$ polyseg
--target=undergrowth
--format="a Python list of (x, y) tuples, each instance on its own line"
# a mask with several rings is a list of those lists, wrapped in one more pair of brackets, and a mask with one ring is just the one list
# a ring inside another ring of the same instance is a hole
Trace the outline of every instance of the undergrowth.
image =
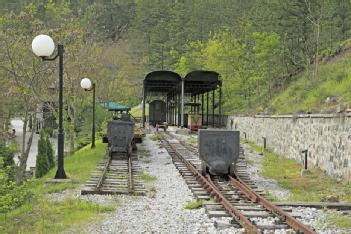
[(65, 157), (65, 168), (66, 174), (70, 177), (71, 182), (52, 184), (46, 184), (44, 180), (55, 177), (56, 167), (51, 170), (44, 178), (30, 180), (27, 184), (28, 189), (34, 195), (21, 206), (9, 212), (0, 214), (0, 233), (57, 233), (73, 226), (80, 225), (92, 219), (98, 219), (97, 214), (109, 212), (117, 207), (113, 206), (102, 206), (90, 202), (72, 198), (68, 198), (57, 201), (51, 197), (56, 195), (49, 195), (55, 193), (65, 190), (68, 195), (71, 189), (76, 188), (87, 180), (91, 172), (96, 166), (97, 163), (102, 160), (105, 154), (105, 145), (98, 141), (95, 148), (91, 150), (90, 146), (86, 146), (71, 156)]
[(202, 199), (198, 199), (195, 201), (188, 201), (185, 206), (185, 209), (197, 209), (201, 207), (202, 207), (203, 201)]
[(157, 177), (154, 176), (149, 174), (144, 171), (141, 171), (139, 175), (142, 180), (147, 183), (150, 182), (157, 180)]
[[(348, 106), (351, 102), (351, 94), (349, 91), (351, 87), (351, 65), (350, 54), (343, 56), (334, 61), (326, 64), (321, 64), (316, 78), (312, 78), (313, 71), (306, 72), (296, 78), (294, 82), (291, 83), (287, 89), (274, 98), (270, 106), (271, 111), (278, 114), (282, 114), (300, 112), (308, 112), (308, 111), (320, 113), (321, 112), (335, 112), (341, 102)], [(334, 99), (329, 102), (326, 101), (328, 97)]]
[[(326, 202), (331, 196), (335, 197), (341, 201), (351, 202), (351, 185), (345, 185), (338, 183), (334, 180), (326, 175), (322, 171), (315, 169), (310, 169), (310, 174), (301, 176), (302, 165), (298, 162), (294, 160), (286, 158), (275, 153), (268, 148), (264, 153), (262, 165), (262, 176), (276, 180), (279, 185), (284, 188), (289, 190), (292, 194), (287, 200), (291, 201), (320, 202)], [(262, 147), (256, 145), (251, 142), (247, 143), (258, 152), (262, 152)]]
[(329, 226), (332, 227), (337, 227), (346, 229), (350, 229), (351, 227), (351, 216), (350, 214), (348, 215), (341, 214), (340, 212), (335, 212), (335, 211), (323, 221)]
[(149, 136), (149, 139), (153, 141), (157, 141), (158, 139), (158, 137), (154, 134), (153, 134)]

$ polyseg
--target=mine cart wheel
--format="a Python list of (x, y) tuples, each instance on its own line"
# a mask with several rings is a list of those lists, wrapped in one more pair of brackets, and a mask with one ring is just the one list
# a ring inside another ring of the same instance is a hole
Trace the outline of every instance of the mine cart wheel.
[(202, 159), (201, 164), (201, 174), (204, 176), (208, 175), (207, 174), (207, 168), (206, 164)]
[(235, 165), (233, 164), (232, 163), (229, 167), (229, 174), (230, 176), (234, 176), (235, 174)]
[(131, 143), (132, 149), (133, 152), (137, 151), (137, 146), (134, 140), (133, 139)]

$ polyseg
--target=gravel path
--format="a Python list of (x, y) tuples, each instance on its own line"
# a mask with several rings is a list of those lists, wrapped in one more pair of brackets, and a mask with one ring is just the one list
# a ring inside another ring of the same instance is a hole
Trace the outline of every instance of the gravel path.
[[(188, 201), (194, 201), (194, 198), (178, 171), (173, 164), (170, 157), (167, 152), (147, 136), (141, 146), (140, 153), (144, 152), (140, 160), (140, 165), (145, 172), (156, 177), (155, 181), (145, 184), (146, 189), (149, 191), (147, 196), (140, 197), (117, 195), (121, 205), (115, 212), (107, 216), (102, 223), (96, 224), (85, 229), (84, 232), (91, 233), (242, 233), (242, 229), (229, 228), (223, 223), (229, 223), (229, 219), (210, 219), (205, 213), (205, 208), (190, 210), (184, 208)], [(99, 196), (90, 196), (88, 200), (100, 200)], [(215, 222), (219, 223), (219, 229), (214, 226)]]
[[(83, 233), (173, 233), (243, 233), (243, 229), (238, 229), (231, 227), (228, 228), (229, 218), (208, 218), (204, 208), (192, 210), (184, 208), (188, 201), (194, 201), (194, 198), (178, 171), (173, 164), (170, 157), (165, 149), (161, 148), (157, 142), (151, 141), (149, 135), (144, 139), (144, 143), (139, 148), (139, 163), (143, 170), (148, 174), (156, 177), (156, 180), (145, 184), (148, 194), (143, 197), (119, 195), (113, 196), (90, 195), (81, 196), (75, 192), (61, 195), (88, 200), (102, 204), (114, 204), (117, 200), (120, 205), (117, 210), (105, 216), (103, 220), (98, 222), (92, 223), (84, 229), (78, 232)], [(268, 191), (273, 195), (283, 200), (288, 198), (291, 193), (287, 190), (280, 188), (275, 181), (263, 178), (259, 174), (262, 168), (262, 156), (253, 150), (248, 145), (243, 145), (246, 157), (248, 161), (248, 170), (250, 175), (257, 183), (261, 188)], [(317, 233), (329, 234), (342, 234), (351, 233), (351, 230), (343, 230), (330, 228), (326, 225), (326, 221), (335, 211), (325, 211), (312, 208), (299, 208), (292, 208), (294, 214), (305, 218), (300, 221), (317, 228)], [(273, 233), (287, 233), (286, 230), (277, 230)], [(77, 229), (73, 229), (65, 233), (76, 233)], [(257, 222), (265, 223), (269, 220), (261, 219)]]

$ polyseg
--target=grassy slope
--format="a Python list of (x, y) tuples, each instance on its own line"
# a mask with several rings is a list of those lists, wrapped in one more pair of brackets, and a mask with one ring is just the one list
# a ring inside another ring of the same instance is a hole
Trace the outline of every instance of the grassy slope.
[[(314, 80), (312, 77), (312, 71), (303, 73), (294, 80), (287, 89), (274, 98), (269, 108), (275, 113), (280, 114), (292, 113), (302, 111), (306, 112), (309, 111), (316, 113), (335, 112), (340, 104), (343, 103), (347, 106), (351, 103), (351, 53), (346, 50), (346, 53), (335, 58), (324, 64), (320, 64), (317, 76)], [(327, 97), (335, 97), (338, 101), (331, 103), (325, 103)]]
[(115, 207), (105, 206), (100, 206), (93, 203), (81, 200), (78, 198), (70, 198), (60, 201), (53, 201), (50, 197), (51, 193), (62, 191), (69, 193), (72, 189), (76, 188), (87, 180), (91, 171), (95, 168), (97, 162), (101, 161), (105, 153), (105, 145), (98, 141), (96, 149), (90, 149), (90, 145), (78, 151), (73, 155), (65, 158), (65, 169), (66, 173), (73, 181), (69, 183), (53, 184), (44, 184), (45, 179), (53, 177), (56, 171), (56, 167), (43, 178), (33, 180), (28, 182), (28, 187), (33, 193), (33, 198), (19, 208), (6, 214), (1, 214), (0, 219), (0, 233), (56, 233), (72, 226), (76, 226), (92, 220), (96, 220), (96, 216), (100, 213), (110, 212)]
[[(266, 150), (264, 154), (264, 159), (262, 165), (262, 176), (276, 180), (279, 185), (280, 186), (289, 190), (291, 194), (288, 201), (325, 202), (331, 196), (336, 197), (342, 201), (347, 202), (351, 202), (351, 184), (345, 185), (338, 183), (329, 177), (317, 170), (311, 170), (311, 173), (307, 175), (301, 176), (302, 165), (294, 160), (288, 159), (276, 154), (269, 150)], [(323, 223), (330, 227), (334, 227), (347, 229), (348, 232), (351, 227), (351, 216), (335, 212), (330, 212), (332, 213), (320, 222)], [(262, 152), (262, 147), (256, 145), (251, 142), (245, 142), (258, 152)], [(268, 191), (267, 197), (270, 198), (271, 196)], [(278, 200), (275, 196), (271, 200)]]
[[(276, 154), (269, 150), (267, 150), (264, 155), (263, 165), (261, 174), (265, 177), (276, 180), (280, 186), (289, 190), (292, 194), (288, 200), (293, 201), (325, 202), (329, 197), (334, 196), (338, 197), (342, 201), (351, 202), (351, 185), (344, 185), (335, 181), (318, 170), (311, 170), (311, 173), (307, 175), (301, 176), (302, 165), (298, 162), (294, 160), (285, 158)], [(258, 152), (262, 152), (262, 148), (250, 142), (247, 143)]]

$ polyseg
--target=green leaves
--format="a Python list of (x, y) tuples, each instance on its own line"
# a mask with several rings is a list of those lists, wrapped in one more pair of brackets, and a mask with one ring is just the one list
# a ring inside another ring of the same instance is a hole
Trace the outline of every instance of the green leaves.
[(36, 163), (35, 174), (36, 178), (39, 178), (43, 176), (55, 165), (54, 160), (54, 153), (51, 142), (50, 141), (48, 136), (43, 129), (40, 133), (40, 138), (38, 142), (38, 153), (36, 159)]

